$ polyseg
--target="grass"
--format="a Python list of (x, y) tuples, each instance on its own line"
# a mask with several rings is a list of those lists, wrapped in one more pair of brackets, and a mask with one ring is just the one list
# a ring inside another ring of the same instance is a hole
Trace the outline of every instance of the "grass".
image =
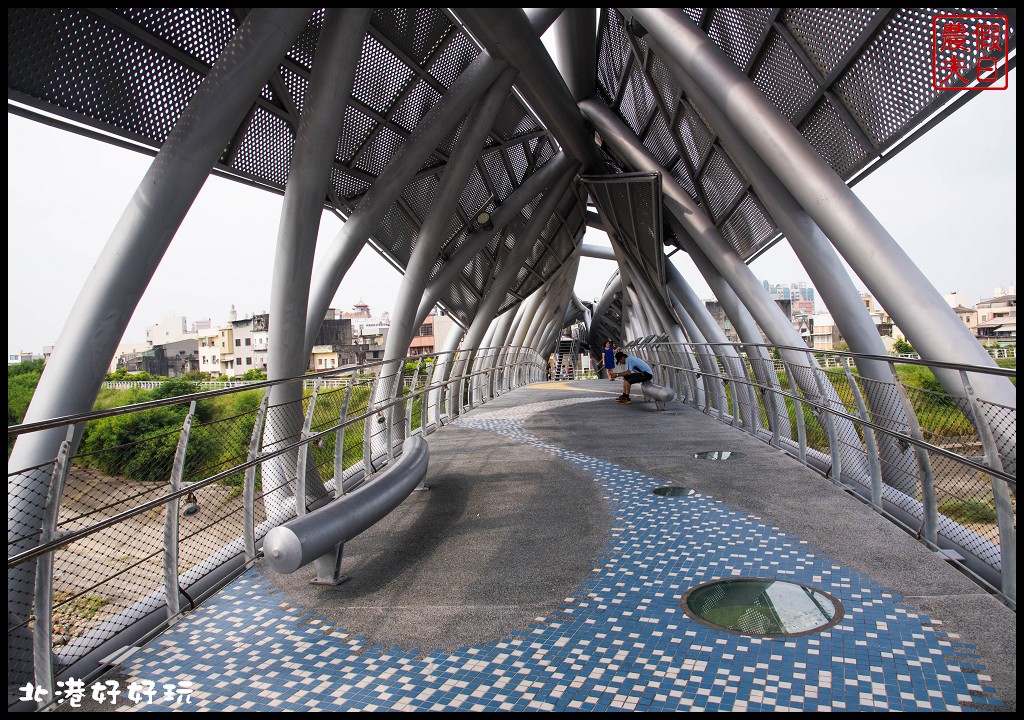
[(997, 515), (994, 503), (993, 503), (990, 496), (987, 501), (973, 500), (963, 500), (955, 498), (945, 498), (938, 503), (938, 509), (940, 513), (964, 525), (970, 525), (974, 523), (982, 523), (993, 524), (997, 522)]
[(107, 599), (99, 595), (91, 594), (75, 597), (72, 593), (64, 591), (56, 591), (53, 597), (53, 634), (55, 638), (55, 644), (63, 644), (56, 641), (57, 636), (65, 636), (61, 639), (65, 643), (72, 638), (82, 633), (85, 625), (95, 617), (102, 607), (108, 604)]

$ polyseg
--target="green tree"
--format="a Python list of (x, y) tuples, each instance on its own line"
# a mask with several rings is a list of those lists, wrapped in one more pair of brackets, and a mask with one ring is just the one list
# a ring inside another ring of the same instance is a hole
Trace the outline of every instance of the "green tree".
[(897, 354), (901, 355), (908, 354), (916, 354), (916, 351), (910, 343), (901, 338), (896, 340), (893, 346), (893, 351)]
[(18, 424), (22, 422), (43, 370), (44, 361), (40, 359), (20, 363), (16, 365), (9, 366), (8, 393), (9, 416), (8, 421), (9, 426)]
[[(189, 405), (184, 403), (104, 418), (89, 423), (83, 438), (80, 451), (86, 461), (107, 474), (128, 477), (138, 480), (164, 480), (169, 477), (181, 430)], [(179, 378), (163, 381), (156, 389), (135, 396), (136, 403), (185, 396), (199, 391), (198, 382)], [(208, 458), (215, 453), (215, 442), (211, 435), (193, 432), (190, 438), (186, 460), (186, 471), (201, 458)], [(195, 418), (197, 423), (209, 422), (214, 411), (211, 401), (201, 401), (197, 403)]]

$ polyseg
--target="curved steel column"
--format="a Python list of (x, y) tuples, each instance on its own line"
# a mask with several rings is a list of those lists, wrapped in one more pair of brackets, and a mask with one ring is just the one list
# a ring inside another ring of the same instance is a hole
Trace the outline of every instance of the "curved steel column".
[[(257, 9), (248, 15), (181, 114), (119, 220), (70, 312), (25, 416), (24, 423), (90, 411), (112, 357), (135, 310), (174, 235), (224, 149), (260, 91), (308, 21), (313, 8)], [(8, 525), (9, 552), (33, 546), (39, 529), (48, 491), (48, 480), (13, 474), (8, 481), (9, 508)], [(9, 468), (26, 468), (52, 461), (65, 437), (63, 429), (33, 433), (19, 438), (9, 458)], [(32, 613), (35, 562), (8, 571), (8, 612), (26, 618)], [(9, 676), (20, 677), (21, 665), (31, 662), (31, 649), (9, 645)]]
[(419, 325), (435, 305), (443, 292), (448, 289), (457, 276), (492, 239), (501, 233), (507, 224), (521, 215), (522, 211), (538, 194), (551, 185), (569, 165), (570, 160), (563, 152), (558, 152), (539, 169), (524, 180), (491, 215), (491, 221), (494, 227), (491, 231), (485, 232), (476, 231), (465, 239), (461, 247), (452, 254), (448, 261), (426, 287), (417, 312), (417, 320), (414, 327)]
[(547, 190), (518, 238), (515, 245), (502, 262), (501, 270), (487, 289), (464, 340), (464, 349), (456, 363), (455, 376), (461, 375), (467, 363), (468, 355), (478, 347), (479, 343), (491, 321), (496, 315), (518, 273), (551, 216), (573, 179), (579, 166), (578, 162), (570, 161), (568, 166)]
[[(669, 220), (681, 245), (706, 281), (735, 329), (751, 362), (755, 377), (760, 385), (775, 390), (768, 395), (767, 403), (771, 405), (771, 410), (768, 414), (772, 427), (788, 437), (792, 434), (788, 411), (776, 392), (782, 390), (768, 351), (762, 346), (763, 338), (754, 318), (735, 292), (674, 216), (670, 216)], [(729, 341), (723, 334), (723, 342)]]
[(724, 411), (723, 404), (725, 393), (716, 357), (722, 358), (722, 364), (726, 365), (728, 356), (727, 349), (732, 349), (724, 333), (708, 310), (705, 304), (696, 294), (672, 262), (666, 262), (666, 270), (669, 288), (694, 326), (690, 332), (691, 336), (699, 335), (700, 339), (693, 342), (709, 342), (711, 347), (698, 348), (698, 358), (707, 377), (714, 379), (715, 384), (714, 388), (716, 409)]
[(308, 355), (330, 303), (342, 280), (380, 221), (426, 160), (448, 133), (457, 126), (469, 109), (506, 68), (506, 64), (483, 53), (468, 66), (420, 121), (410, 137), (401, 145), (327, 249), (320, 265), (315, 269), (306, 320), (304, 352)]
[[(790, 245), (833, 316), (851, 350), (859, 354), (885, 356), (887, 352), (877, 329), (834, 248), (819, 227), (694, 80), (686, 73), (652, 39), (651, 46), (680, 82), (686, 94), (715, 129), (721, 143), (757, 193), (765, 208), (789, 241)], [(878, 422), (901, 430), (909, 425), (901, 402), (894, 399), (894, 394), (903, 392), (893, 383), (890, 369), (886, 363), (864, 359), (856, 363), (859, 375), (869, 381), (865, 386), (865, 396)], [(888, 482), (905, 491), (913, 490), (916, 481), (914, 470), (916, 463), (912, 449), (903, 449), (893, 436), (883, 433), (880, 439)]]
[[(677, 64), (695, 80), (813, 218), (856, 273), (889, 312), (925, 359), (995, 367), (994, 361), (904, 251), (854, 193), (759, 90), (681, 10), (672, 9), (636, 8), (630, 10)], [(988, 402), (1016, 407), (1016, 390), (1006, 377), (977, 374), (970, 379), (977, 394)], [(935, 373), (951, 396), (966, 397), (957, 373), (935, 369)], [(999, 440), (1007, 444), (1007, 457), (1015, 467), (1015, 429), (1004, 429)]]
[[(283, 200), (272, 276), (267, 371), (270, 380), (301, 376), (307, 368), (309, 354), (303, 354), (306, 313), (316, 241), (345, 107), (351, 91), (371, 10), (347, 9), (327, 9), (319, 38), (306, 101), (300, 117), (291, 166)], [(296, 435), (303, 422), (302, 382), (274, 385), (269, 392), (270, 409), (264, 435), (264, 446), (276, 446), (291, 435)], [(262, 472), (265, 491), (264, 500), (268, 519), (283, 522), (294, 513), (291, 484), (297, 471), (297, 456), (289, 452), (265, 464)], [(314, 463), (309, 463), (306, 481), (314, 499), (326, 494)]]
[[(664, 202), (669, 211), (678, 220), (743, 302), (773, 345), (802, 347), (799, 334), (754, 276), (750, 269), (724, 239), (713, 224), (688, 194), (664, 170), (640, 142), (636, 136), (607, 106), (595, 99), (581, 101), (580, 107), (597, 127), (603, 138), (627, 164), (636, 169), (663, 174)], [(831, 384), (819, 378), (820, 370), (809, 353), (782, 349), (783, 358), (796, 366), (808, 368), (810, 372), (796, 374), (803, 392), (827, 405), (842, 407), (842, 403)], [(867, 459), (863, 453), (857, 453), (853, 463), (856, 476), (868, 477)], [(849, 421), (840, 421), (843, 437), (857, 438), (855, 429)]]
[(597, 64), (596, 15), (594, 8), (566, 8), (554, 23), (552, 29), (555, 40), (555, 64), (573, 98), (577, 102), (594, 94), (596, 87)]
[[(705, 344), (706, 340), (700, 332), (695, 322), (690, 316), (670, 285), (669, 295), (679, 319), (692, 347), (684, 345), (683, 352), (693, 373), (686, 378), (690, 383), (692, 390), (690, 398), (697, 408), (704, 408), (709, 401), (705, 394), (705, 387), (709, 375), (717, 371), (715, 360)], [(700, 381), (703, 374), (704, 382)]]
[(516, 71), (508, 67), (491, 86), (469, 114), (443, 173), (434, 197), (431, 210), (421, 227), (404, 274), (391, 316), (391, 323), (384, 355), (386, 361), (404, 357), (418, 325), (415, 317), (432, 269), (444, 244), (448, 239), (448, 224), (484, 145), (495, 118), (511, 91)]
[(565, 151), (581, 163), (586, 173), (604, 172), (606, 166), (593, 141), (593, 135), (587, 128), (573, 98), (554, 63), (521, 8), (493, 8), (453, 8), (491, 55), (504, 61), (521, 71), (515, 85)]

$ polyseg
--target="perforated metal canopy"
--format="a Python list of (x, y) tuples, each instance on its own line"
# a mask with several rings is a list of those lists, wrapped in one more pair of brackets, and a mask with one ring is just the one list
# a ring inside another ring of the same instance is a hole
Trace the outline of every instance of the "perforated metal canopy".
[[(884, 161), (888, 153), (938, 110), (965, 94), (933, 89), (929, 63), (934, 9), (686, 8), (685, 12), (751, 79), (843, 179), (852, 183)], [(148, 148), (159, 148), (210, 68), (248, 13), (246, 8), (12, 8), (8, 10), (8, 101), (74, 120)], [(645, 39), (644, 31), (614, 9), (602, 11), (597, 33), (596, 94), (627, 123), (664, 168), (696, 201), (742, 258), (749, 262), (780, 236), (750, 184), (718, 143), (716, 134)], [(325, 205), (347, 218), (429, 110), (481, 50), (451, 10), (436, 8), (377, 8), (372, 14), (341, 132)], [(287, 182), (297, 125), (304, 103), (324, 12), (318, 10), (265, 87), (218, 162), (218, 171), (280, 193)], [(448, 226), (448, 239), (431, 276), (463, 244), (478, 211), (492, 210), (557, 152), (557, 142), (517, 94), (509, 94)], [(377, 228), (372, 243), (400, 269), (405, 268), (459, 130), (440, 143)], [(564, 195), (500, 308), (507, 309), (542, 285), (572, 255), (585, 225), (586, 192), (577, 183)], [(535, 198), (495, 241), (468, 264), (440, 301), (457, 319), (467, 323), (536, 204)], [(959, 10), (965, 13), (1006, 15), (1011, 19), (1007, 52), (1015, 59), (1015, 10), (991, 8)], [(610, 173), (618, 172), (614, 156), (607, 155)], [(646, 258), (656, 277), (659, 259)]]
[[(1000, 15), (1009, 17), (1007, 55), (1015, 56), (1015, 8), (686, 8), (682, 9), (753, 82), (844, 180), (851, 184), (887, 160), (892, 150), (948, 103), (968, 101), (973, 95), (935, 89), (932, 74), (933, 19), (939, 14)], [(664, 62), (648, 46), (644, 30), (615, 9), (602, 13), (598, 42), (597, 93), (641, 139), (664, 168), (696, 201), (742, 258), (750, 261), (779, 238), (778, 229), (745, 178), (719, 143), (714, 130), (687, 96)], [(972, 68), (980, 57), (977, 45), (965, 43), (960, 58)]]

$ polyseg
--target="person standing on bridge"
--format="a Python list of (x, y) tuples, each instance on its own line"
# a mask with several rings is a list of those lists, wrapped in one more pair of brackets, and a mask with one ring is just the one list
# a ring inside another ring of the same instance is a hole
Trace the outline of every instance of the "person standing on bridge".
[(615, 366), (615, 352), (613, 349), (611, 341), (606, 341), (602, 352), (603, 356), (603, 364), (610, 380), (614, 381), (613, 371)]
[(625, 370), (621, 372), (609, 371), (612, 378), (623, 377), (623, 393), (616, 401), (621, 404), (627, 404), (631, 402), (630, 395), (630, 385), (637, 383), (642, 383), (653, 379), (653, 372), (650, 366), (639, 358), (620, 351), (615, 356), (616, 364), (625, 366)]

